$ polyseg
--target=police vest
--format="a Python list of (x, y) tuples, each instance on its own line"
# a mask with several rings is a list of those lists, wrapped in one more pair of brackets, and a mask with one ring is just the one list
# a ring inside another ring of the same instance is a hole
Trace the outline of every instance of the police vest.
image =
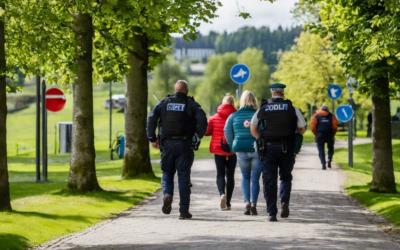
[(258, 119), (262, 125), (261, 136), (268, 142), (280, 142), (282, 141), (293, 142), (294, 140), (297, 127), (297, 118), (295, 109), (292, 104), (291, 100), (284, 100), (280, 98), (278, 99), (270, 99), (267, 101), (264, 100), (258, 113)]
[(332, 117), (333, 117), (331, 113), (330, 113), (326, 116), (322, 116), (318, 114), (316, 115), (317, 123), (317, 132), (318, 132), (325, 135), (333, 135), (332, 122)]
[(163, 100), (164, 102), (162, 109), (162, 115), (160, 127), (160, 133), (163, 138), (168, 139), (191, 139), (194, 133), (194, 122), (192, 109), (190, 105), (189, 97), (179, 98), (175, 95), (169, 95)]

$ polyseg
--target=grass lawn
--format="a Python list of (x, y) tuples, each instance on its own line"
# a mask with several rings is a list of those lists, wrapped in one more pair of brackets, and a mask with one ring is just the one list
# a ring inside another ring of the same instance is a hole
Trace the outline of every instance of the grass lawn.
[[(372, 180), (372, 144), (366, 144), (362, 145), (354, 146), (354, 169), (348, 166), (348, 149), (342, 149), (336, 150), (333, 160), (341, 165), (348, 177), (345, 184), (345, 189), (348, 194), (356, 198), (364, 205), (370, 209), (377, 212), (397, 226), (400, 226), (400, 193), (396, 194), (382, 194), (369, 192), (370, 184)], [(397, 191), (400, 192), (400, 140), (393, 140), (393, 155), (395, 176), (397, 187)]]
[[(148, 178), (144, 176), (134, 180), (120, 180), (122, 169), (122, 160), (110, 161), (109, 141), (109, 110), (103, 108), (103, 104), (108, 98), (108, 84), (99, 84), (94, 86), (94, 121), (97, 175), (101, 186), (105, 191), (92, 193), (76, 194), (63, 191), (68, 177), (70, 154), (61, 155), (55, 152), (56, 146), (55, 138), (57, 137), (55, 127), (56, 122), (72, 121), (72, 95), (67, 95), (67, 103), (64, 109), (57, 113), (48, 112), (48, 176), (49, 184), (38, 184), (34, 182), (35, 178), (35, 104), (31, 104), (29, 108), (7, 115), (7, 143), (11, 197), (13, 212), (0, 212), (0, 250), (9, 249), (24, 249), (29, 246), (37, 245), (49, 240), (74, 232), (81, 230), (121, 212), (134, 205), (161, 187), (160, 179), (161, 171), (159, 164), (153, 164), (153, 169), (157, 176), (156, 178)], [(113, 140), (117, 131), (124, 131), (124, 116), (113, 109)], [(196, 158), (207, 158), (212, 156), (208, 151), (210, 136), (203, 140), (200, 150), (195, 153)], [(113, 94), (124, 94), (124, 85), (117, 83), (113, 85)], [(33, 85), (27, 85), (24, 89), (25, 94), (35, 95), (35, 89)], [(152, 159), (159, 159), (160, 155), (159, 151), (151, 149), (150, 153)]]
[[(0, 212), (0, 249), (23, 249), (28, 246), (37, 245), (49, 240), (83, 229), (108, 218), (113, 214), (117, 214), (127, 209), (154, 192), (161, 187), (160, 178), (148, 178), (144, 177), (133, 180), (120, 180), (122, 159), (114, 162), (97, 162), (97, 174), (101, 187), (106, 191), (80, 194), (66, 192), (61, 189), (65, 187), (69, 169), (69, 163), (53, 163), (49, 176), (50, 184), (38, 184), (34, 182), (23, 181), (29, 176), (34, 176), (34, 169), (28, 171), (24, 163), (17, 163), (22, 157), (10, 157), (10, 184), (13, 212)], [(153, 168), (157, 176), (161, 175), (159, 164), (154, 164)]]
[[(315, 138), (314, 135), (308, 127), (306, 133), (304, 134), (304, 138), (303, 143), (311, 143), (315, 142)], [(335, 138), (336, 140), (340, 140), (347, 141), (348, 139), (348, 132), (346, 131), (338, 131)], [(360, 138), (365, 138), (367, 134), (367, 131), (357, 131), (357, 137)]]

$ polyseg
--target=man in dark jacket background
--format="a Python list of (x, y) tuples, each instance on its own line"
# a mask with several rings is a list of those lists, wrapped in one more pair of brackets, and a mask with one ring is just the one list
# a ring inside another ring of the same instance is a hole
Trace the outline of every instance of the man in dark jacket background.
[(327, 144), (328, 150), (328, 168), (331, 168), (331, 164), (334, 153), (334, 138), (337, 132), (337, 120), (335, 116), (330, 112), (327, 106), (323, 105), (311, 118), (311, 130), (314, 134), (316, 138), (317, 147), (319, 152), (319, 155), (322, 166), (322, 170), (326, 170), (325, 142)]
[[(193, 217), (189, 212), (190, 196), (191, 192), (190, 188), (191, 184), (190, 180), (191, 168), (194, 158), (194, 153), (192, 147), (192, 140), (198, 140), (203, 137), (207, 129), (207, 121), (206, 114), (198, 103), (188, 96), (189, 91), (187, 82), (183, 80), (179, 80), (175, 86), (175, 94), (169, 95), (157, 104), (147, 119), (147, 136), (153, 148), (157, 149), (161, 149), (161, 168), (163, 172), (162, 181), (162, 187), (164, 198), (162, 210), (164, 214), (171, 214), (171, 205), (173, 200), (174, 178), (175, 173), (178, 172), (178, 177), (180, 200), (180, 219), (189, 219)], [(158, 138), (156, 135), (157, 124), (159, 127), (159, 133)]]

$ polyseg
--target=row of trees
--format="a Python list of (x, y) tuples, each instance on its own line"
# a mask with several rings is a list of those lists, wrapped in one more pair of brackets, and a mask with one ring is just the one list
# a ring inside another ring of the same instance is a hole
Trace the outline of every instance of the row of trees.
[[(337, 84), (346, 90), (347, 77), (338, 57), (334, 55), (329, 41), (309, 32), (302, 32), (296, 41), (297, 43), (289, 51), (279, 52), (279, 62), (277, 66), (277, 71), (271, 76), (275, 79), (287, 85), (288, 87), (285, 93), (301, 110), (311, 115), (307, 107), (319, 107), (324, 104), (329, 106), (331, 100), (328, 96), (326, 91), (330, 85)], [(371, 100), (365, 95), (355, 92), (353, 97), (355, 101), (359, 106), (357, 113), (357, 117), (361, 125), (371, 108)], [(342, 98), (338, 101), (344, 103), (348, 103), (349, 95), (349, 91), (344, 91)]]
[[(270, 72), (263, 56), (263, 51), (253, 48), (248, 48), (239, 55), (235, 52), (230, 52), (222, 54), (217, 54), (208, 58), (208, 62), (205, 71), (204, 79), (200, 82), (188, 82), (190, 91), (189, 95), (193, 95), (197, 101), (201, 104), (206, 113), (210, 115), (215, 112), (223, 97), (227, 93), (235, 94), (238, 86), (230, 79), (230, 71), (233, 65), (240, 63), (246, 64), (251, 69), (251, 76), (248, 82), (243, 85), (242, 91), (249, 90), (254, 92), (259, 101), (269, 98), (272, 95), (267, 87), (270, 82)], [(181, 65), (175, 61), (174, 56), (169, 56), (167, 61), (155, 68), (152, 80), (149, 87), (149, 104), (151, 108), (155, 106), (157, 102), (171, 92), (173, 85), (179, 79), (188, 79), (187, 75), (182, 69)]]
[(228, 52), (242, 53), (246, 48), (256, 48), (263, 51), (263, 55), (267, 63), (270, 67), (275, 66), (278, 62), (276, 53), (280, 50), (285, 50), (291, 47), (294, 43), (294, 39), (299, 36), (302, 30), (301, 26), (288, 29), (289, 28), (283, 29), (280, 25), (277, 30), (272, 31), (267, 27), (262, 27), (258, 29), (254, 27), (244, 27), (235, 32), (228, 34), (227, 32), (220, 34), (215, 32), (211, 32), (206, 36), (198, 35), (197, 40), (188, 42), (181, 38), (176, 38), (174, 46), (176, 48), (215, 48), (216, 53), (222, 54)]
[[(373, 127), (372, 135), (373, 141), (373, 176), (370, 191), (385, 193), (397, 193), (394, 174), (392, 148), (390, 116), (390, 97), (399, 98), (400, 72), (400, 9), (398, 5), (398, 1), (392, 0), (363, 1), (355, 0), (342, 0), (338, 1), (324, 0), (300, 0), (298, 6), (298, 13), (309, 13), (309, 29), (330, 41), (332, 48), (339, 56), (341, 64), (345, 71), (358, 79), (361, 83), (360, 92), (371, 96), (372, 105)], [(279, 0), (266, 0), (272, 2)]]
[(213, 114), (218, 106), (221, 102), (223, 97), (226, 93), (230, 93), (235, 96), (236, 92), (237, 86), (230, 78), (230, 71), (233, 65), (240, 63), (246, 64), (249, 68), (251, 72), (251, 78), (242, 87), (242, 91), (247, 90), (253, 91), (260, 103), (262, 98), (266, 99), (271, 96), (269, 89), (267, 87), (270, 82), (270, 72), (263, 56), (263, 51), (255, 48), (248, 48), (240, 54), (234, 52), (230, 52), (222, 54), (217, 54), (210, 57), (207, 64), (205, 72), (205, 78), (203, 82), (199, 84), (196, 90), (196, 97), (202, 105), (204, 110), (209, 114)]
[(123, 178), (133, 178), (142, 174), (154, 175), (151, 167), (148, 144), (145, 131), (147, 111), (147, 72), (163, 61), (171, 43), (171, 33), (181, 33), (185, 39), (191, 35), (196, 36), (200, 20), (207, 22), (213, 18), (219, 2), (214, 0), (139, 1), (129, 0), (85, 0), (63, 1), (39, 0), (24, 1), (18, 0), (0, 0), (0, 210), (11, 210), (7, 167), (6, 136), (6, 87), (9, 91), (16, 88), (6, 85), (5, 79), (17, 65), (28, 73), (41, 76), (50, 83), (73, 84), (75, 89), (73, 117), (72, 152), (67, 188), (72, 190), (87, 191), (101, 190), (96, 176), (93, 120), (93, 82), (102, 76), (105, 81), (120, 81), (126, 75), (126, 96), (125, 107), (126, 145), (123, 169)]
[(236, 32), (229, 34), (225, 33), (218, 37), (216, 41), (216, 52), (219, 53), (231, 52), (232, 51), (240, 53), (246, 49), (254, 47), (262, 51), (267, 63), (270, 67), (275, 66), (278, 62), (276, 53), (280, 50), (285, 50), (291, 47), (294, 43), (295, 38), (299, 36), (299, 35), (303, 28), (299, 26), (290, 29), (286, 28), (285, 31), (280, 25), (277, 30), (272, 31), (267, 27), (262, 27), (258, 29), (251, 27), (245, 27), (240, 29)]

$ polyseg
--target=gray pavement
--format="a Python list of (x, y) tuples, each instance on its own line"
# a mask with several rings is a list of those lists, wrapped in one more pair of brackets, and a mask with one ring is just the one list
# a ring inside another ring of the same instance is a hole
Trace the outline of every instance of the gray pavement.
[[(295, 166), (290, 217), (286, 219), (278, 218), (279, 222), (275, 223), (268, 222), (265, 203), (262, 193), (260, 193), (258, 208), (259, 216), (243, 216), (244, 205), (240, 185), (241, 174), (238, 166), (236, 170), (236, 184), (232, 204), (232, 211), (219, 211), (219, 197), (215, 181), (215, 165), (212, 159), (195, 161), (192, 173), (192, 201), (190, 210), (194, 217), (192, 220), (178, 220), (178, 210), (179, 196), (176, 192), (171, 215), (164, 215), (161, 211), (162, 197), (159, 191), (140, 205), (124, 212), (118, 216), (80, 232), (48, 242), (34, 249), (400, 249), (399, 243), (379, 227), (379, 223), (386, 223), (378, 216), (372, 215), (343, 193), (342, 188), (344, 177), (342, 172), (336, 164), (331, 170), (321, 171), (315, 144), (306, 144), (303, 148)], [(365, 143), (369, 140), (358, 140), (354, 143)], [(336, 146), (346, 146), (345, 142), (339, 142)]]

